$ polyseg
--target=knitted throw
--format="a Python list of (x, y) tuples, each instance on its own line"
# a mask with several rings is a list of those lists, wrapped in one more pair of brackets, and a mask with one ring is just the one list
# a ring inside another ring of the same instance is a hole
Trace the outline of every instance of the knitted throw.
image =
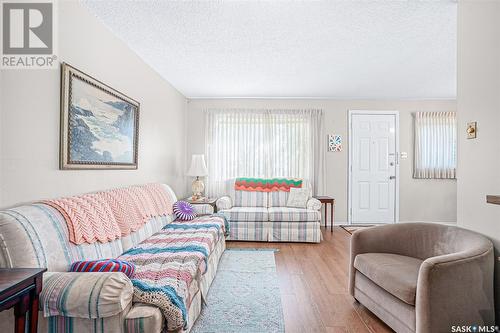
[(43, 201), (41, 202), (58, 210), (64, 218), (68, 227), (70, 241), (75, 244), (102, 242), (107, 242), (128, 235), (132, 232), (137, 230), (152, 217), (161, 216), (172, 214), (172, 200), (164, 187), (160, 184), (147, 184), (145, 185), (135, 186), (83, 195)]
[[(134, 289), (134, 301), (153, 305), (159, 307), (165, 317), (168, 331), (188, 328), (187, 316), (192, 299), (193, 283), (199, 283), (200, 276), (207, 271), (208, 258), (214, 249), (216, 243), (224, 236), (226, 220), (218, 215), (198, 217), (190, 221), (176, 221), (165, 226), (162, 230), (121, 255), (119, 259), (135, 264), (136, 270), (132, 278)], [(199, 289), (194, 287), (194, 291)]]
[(302, 179), (282, 178), (272, 178), (268, 179), (262, 178), (237, 178), (235, 182), (235, 190), (245, 191), (264, 192), (269, 192), (282, 191), (289, 192), (291, 187), (302, 188)]

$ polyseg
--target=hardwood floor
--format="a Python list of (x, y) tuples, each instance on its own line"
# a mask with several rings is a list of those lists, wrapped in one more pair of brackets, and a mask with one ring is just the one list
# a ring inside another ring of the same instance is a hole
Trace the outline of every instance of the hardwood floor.
[(372, 333), (393, 332), (390, 328), (364, 307), (358, 303), (347, 292), (348, 278), (349, 248), (350, 235), (340, 227), (335, 227), (333, 232), (322, 230), (324, 239), (320, 244), (286, 243), (228, 242), (227, 248), (276, 248), (280, 251), (275, 253), (277, 272), (279, 277), (286, 332), (327, 332), (331, 333), (350, 332), (361, 333), (368, 332)]

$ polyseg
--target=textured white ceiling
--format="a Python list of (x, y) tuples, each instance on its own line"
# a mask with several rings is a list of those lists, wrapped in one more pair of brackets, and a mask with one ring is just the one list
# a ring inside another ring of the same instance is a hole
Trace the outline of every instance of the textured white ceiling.
[(456, 59), (457, 1), (241, 1), (110, 1), (82, 0), (83, 4), (141, 57), (187, 97), (303, 97), (400, 99), (425, 98), (456, 98)]

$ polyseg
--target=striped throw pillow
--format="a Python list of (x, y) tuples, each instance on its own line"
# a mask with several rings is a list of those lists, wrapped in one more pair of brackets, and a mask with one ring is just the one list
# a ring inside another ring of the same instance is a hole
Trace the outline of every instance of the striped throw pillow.
[(70, 270), (72, 272), (122, 272), (129, 277), (130, 277), (134, 274), (135, 268), (134, 264), (126, 261), (115, 259), (99, 259), (101, 260), (79, 261), (75, 262), (71, 265)]
[(173, 206), (173, 211), (176, 216), (179, 220), (185, 221), (189, 221), (194, 219), (196, 217), (196, 213), (194, 207), (189, 203), (185, 201), (177, 201)]

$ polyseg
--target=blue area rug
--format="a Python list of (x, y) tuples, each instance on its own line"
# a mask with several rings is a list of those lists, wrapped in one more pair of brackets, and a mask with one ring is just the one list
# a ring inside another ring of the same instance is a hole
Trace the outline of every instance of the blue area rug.
[(222, 257), (218, 271), (207, 297), (207, 303), (203, 308), (200, 316), (194, 325), (191, 332), (196, 333), (245, 332), (250, 333), (264, 332), (269, 333), (284, 332), (284, 321), (278, 280), (274, 256), (274, 251), (264, 250), (235, 250), (227, 249)]

